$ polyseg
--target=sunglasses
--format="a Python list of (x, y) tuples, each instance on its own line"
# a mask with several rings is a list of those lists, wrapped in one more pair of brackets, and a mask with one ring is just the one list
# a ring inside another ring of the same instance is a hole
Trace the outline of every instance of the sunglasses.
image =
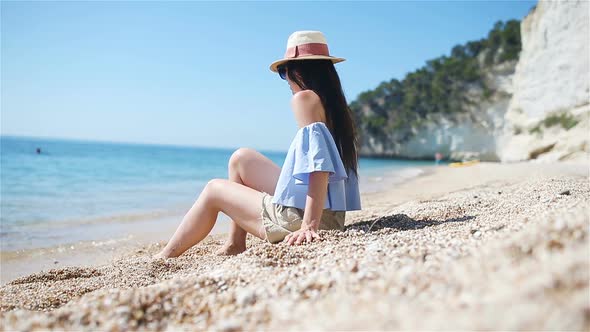
[(287, 69), (285, 65), (279, 65), (277, 68), (277, 70), (281, 79), (286, 80), (286, 75)]

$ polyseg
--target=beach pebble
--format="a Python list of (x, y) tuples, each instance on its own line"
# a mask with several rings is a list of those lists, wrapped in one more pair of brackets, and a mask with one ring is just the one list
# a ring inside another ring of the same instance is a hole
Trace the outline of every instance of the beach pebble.
[(566, 221), (562, 218), (559, 218), (555, 220), (553, 224), (553, 229), (556, 231), (563, 231), (565, 228), (566, 230), (567, 225)]
[(381, 245), (377, 242), (371, 242), (366, 248), (367, 251), (372, 252), (378, 252), (382, 251), (382, 249)]
[(221, 322), (218, 327), (214, 330), (222, 332), (236, 332), (241, 331), (243, 330), (239, 322), (231, 320), (226, 320), (228, 321)]
[(244, 289), (239, 291), (236, 293), (236, 301), (239, 306), (243, 306), (247, 305), (252, 304), (256, 301), (256, 295), (254, 291), (255, 290), (248, 289)]

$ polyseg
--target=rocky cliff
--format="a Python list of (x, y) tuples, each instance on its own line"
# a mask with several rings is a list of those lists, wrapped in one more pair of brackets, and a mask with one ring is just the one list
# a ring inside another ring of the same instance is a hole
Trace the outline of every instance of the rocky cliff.
[[(387, 153), (391, 155), (414, 159), (432, 159), (437, 152), (450, 159), (457, 160), (477, 158), (484, 160), (498, 160), (496, 141), (496, 137), (503, 132), (505, 114), (512, 95), (512, 82), (516, 61), (509, 61), (489, 68), (484, 72), (483, 79), (485, 85), (491, 92), (487, 99), (482, 85), (471, 85), (466, 87), (465, 92), (466, 102), (463, 106), (464, 110), (450, 114), (442, 113), (431, 113), (427, 115), (421, 125), (413, 129), (413, 136), (399, 144), (393, 144)], [(361, 153), (370, 155), (370, 149), (366, 145), (361, 148)]]
[(536, 159), (549, 161), (588, 158), (590, 129), (589, 125), (590, 111), (590, 53), (589, 48), (590, 32), (589, 3), (585, 0), (560, 2), (540, 1), (535, 8), (521, 23), (522, 49), (513, 79), (513, 88), (514, 92), (505, 116), (505, 126), (503, 134), (498, 138), (499, 154), (502, 161), (513, 161)]
[[(351, 105), (360, 129), (361, 156), (374, 156), (431, 159), (437, 151), (454, 160), (477, 158), (492, 161), (512, 161), (532, 159), (549, 160), (562, 160), (588, 157), (588, 106), (589, 95), (588, 6), (586, 1), (542, 2), (536, 5), (517, 27), (519, 34), (510, 31), (510, 26), (497, 23), (486, 39), (476, 42), (476, 48), (470, 43), (461, 48), (472, 50), (466, 55), (453, 49), (450, 59), (459, 55), (459, 60), (472, 58), (477, 75), (457, 75), (451, 70), (451, 77), (444, 82), (455, 88), (437, 97), (430, 86), (436, 83), (436, 74), (430, 74), (434, 79), (421, 79), (425, 84), (417, 88), (427, 92), (413, 96), (406, 86), (416, 81), (415, 74), (434, 72), (439, 69), (430, 62), (427, 67), (410, 74), (400, 84), (398, 102), (386, 102), (394, 93), (384, 93), (383, 84), (389, 87), (394, 84), (384, 83), (375, 90), (362, 94)], [(412, 117), (403, 112), (409, 97), (415, 97), (427, 102), (411, 104)], [(449, 58), (443, 57), (444, 63), (451, 62)], [(440, 104), (449, 106), (441, 110)]]

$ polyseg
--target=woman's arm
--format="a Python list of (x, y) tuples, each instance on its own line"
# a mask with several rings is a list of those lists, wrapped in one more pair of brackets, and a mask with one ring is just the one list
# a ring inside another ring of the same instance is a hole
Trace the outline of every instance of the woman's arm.
[(317, 171), (309, 174), (309, 180), (307, 197), (301, 229), (288, 235), (284, 240), (288, 242), (290, 245), (295, 244), (300, 245), (304, 240), (310, 242), (314, 239), (319, 239), (318, 231), (328, 189), (328, 184), (329, 172), (321, 171)]
[(316, 231), (318, 230), (324, 206), (327, 193), (329, 172), (321, 171), (318, 171), (310, 173), (309, 178), (308, 192), (306, 200), (306, 205), (303, 220), (305, 226)]
[[(301, 229), (286, 236), (283, 240), (291, 244), (300, 244), (305, 240), (310, 243), (314, 238), (319, 240), (318, 230), (328, 188), (329, 172), (320, 171), (309, 172), (308, 190), (303, 220)], [(299, 127), (325, 119), (325, 111), (318, 95), (311, 90), (303, 90), (294, 94), (291, 101), (292, 108)]]

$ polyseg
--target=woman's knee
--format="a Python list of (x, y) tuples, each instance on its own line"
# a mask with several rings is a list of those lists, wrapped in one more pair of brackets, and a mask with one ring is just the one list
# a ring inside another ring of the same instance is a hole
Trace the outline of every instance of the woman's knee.
[(238, 170), (240, 166), (241, 165), (242, 165), (255, 154), (256, 151), (254, 149), (242, 147), (234, 151), (231, 156), (228, 163), (228, 167), (231, 169)]
[(207, 200), (212, 202), (216, 200), (220, 193), (222, 189), (222, 187), (226, 185), (228, 181), (227, 179), (214, 178), (214, 179), (209, 180), (204, 189), (202, 194), (205, 198)]

